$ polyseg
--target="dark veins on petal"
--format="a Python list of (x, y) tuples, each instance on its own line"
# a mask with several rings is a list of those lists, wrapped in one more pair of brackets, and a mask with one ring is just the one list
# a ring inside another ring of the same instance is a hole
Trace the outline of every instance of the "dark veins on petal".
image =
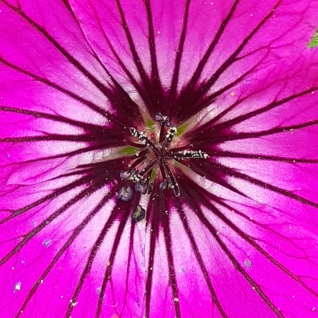
[[(208, 122), (192, 124), (198, 114), (239, 83), (255, 69), (255, 64), (239, 78), (211, 93), (209, 91), (224, 72), (241, 58), (240, 54), (253, 37), (269, 19), (271, 12), (251, 31), (237, 48), (207, 80), (200, 80), (203, 70), (229, 23), (239, 3), (235, 0), (218, 31), (203, 55), (188, 83), (178, 92), (181, 59), (186, 49), (185, 42), (188, 31), (188, 21), (191, 8), (190, 0), (186, 2), (182, 27), (170, 88), (163, 87), (159, 76), (152, 11), (150, 1), (144, 1), (148, 22), (148, 36), (151, 61), (151, 72), (147, 73), (139, 55), (120, 0), (116, 0), (118, 11), (140, 80), (136, 79), (121, 59), (106, 34), (103, 35), (115, 58), (141, 98), (144, 109), (133, 100), (94, 52), (94, 58), (108, 76), (110, 84), (103, 83), (87, 69), (44, 28), (35, 21), (20, 8), (2, 0), (4, 4), (44, 37), (60, 54), (92, 83), (109, 101), (113, 111), (109, 111), (91, 101), (48, 79), (21, 67), (0, 56), (0, 63), (6, 67), (22, 74), (63, 94), (79, 103), (94, 114), (103, 115), (106, 124), (94, 124), (72, 119), (62, 115), (4, 105), (0, 106), (0, 112), (20, 115), (27, 119), (34, 118), (50, 123), (66, 124), (82, 130), (81, 134), (69, 134), (40, 131), (36, 135), (3, 137), (0, 141), (15, 144), (23, 143), (68, 142), (82, 145), (73, 150), (68, 150), (34, 159), (24, 160), (23, 164), (70, 158), (99, 151), (109, 151), (101, 159), (75, 166), (56, 177), (52, 180), (66, 180), (65, 185), (18, 209), (12, 210), (0, 220), (0, 226), (75, 189), (80, 190), (30, 231), (25, 233), (17, 245), (0, 260), (1, 267), (22, 249), (34, 237), (60, 216), (67, 213), (70, 208), (103, 189), (105, 194), (74, 229), (28, 293), (17, 316), (27, 309), (29, 303), (41, 284), (64, 254), (93, 218), (110, 202), (115, 203), (90, 251), (88, 258), (73, 293), (66, 315), (70, 317), (98, 252), (109, 230), (119, 221), (102, 282), (95, 316), (100, 318), (104, 295), (111, 280), (114, 261), (122, 235), (127, 224), (131, 223), (129, 250), (127, 257), (128, 265), (132, 260), (133, 238), (138, 222), (144, 222), (151, 231), (145, 288), (145, 316), (150, 318), (155, 254), (159, 234), (163, 231), (171, 289), (176, 316), (181, 317), (181, 306), (172, 245), (171, 225), (169, 221), (169, 215), (173, 209), (177, 213), (188, 238), (212, 299), (222, 317), (227, 317), (227, 312), (219, 298), (201, 252), (196, 241), (196, 237), (185, 209), (191, 209), (235, 269), (241, 274), (277, 317), (284, 317), (271, 297), (263, 291), (262, 287), (241, 265), (231, 250), (217, 234), (217, 230), (203, 212), (203, 207), (225, 224), (249, 245), (262, 254), (270, 263), (318, 298), (317, 292), (272, 256), (251, 236), (238, 227), (220, 208), (246, 218), (244, 213), (234, 209), (224, 200), (208, 191), (198, 180), (204, 180), (220, 186), (238, 195), (246, 197), (245, 192), (228, 181), (230, 177), (243, 180), (252, 185), (316, 208), (318, 204), (291, 191), (277, 186), (220, 163), (219, 158), (235, 158), (260, 160), (268, 162), (318, 163), (314, 160), (289, 157), (281, 157), (269, 154), (252, 154), (234, 151), (225, 151), (219, 146), (222, 142), (279, 134), (291, 129), (296, 129), (317, 125), (317, 121), (247, 133), (234, 133), (233, 126), (263, 113), (269, 112), (289, 102), (311, 93), (315, 88), (274, 101), (263, 107), (228, 120), (219, 121), (245, 100), (237, 101)], [(65, 7), (73, 14), (68, 1), (64, 0)], [(114, 309), (119, 316), (121, 309)], [(256, 221), (249, 221), (256, 226)]]

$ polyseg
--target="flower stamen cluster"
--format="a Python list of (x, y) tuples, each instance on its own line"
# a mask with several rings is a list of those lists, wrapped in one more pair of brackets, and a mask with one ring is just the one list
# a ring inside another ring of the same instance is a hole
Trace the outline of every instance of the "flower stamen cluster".
[[(138, 159), (131, 165), (131, 170), (121, 171), (120, 176), (121, 181), (131, 181), (134, 185), (135, 191), (144, 194), (150, 194), (153, 189), (153, 183), (149, 181), (155, 178), (151, 176), (158, 176), (158, 167), (159, 169), (162, 179), (159, 185), (159, 190), (171, 189), (176, 197), (180, 197), (180, 188), (174, 173), (169, 162), (170, 160), (179, 161), (186, 159), (206, 159), (210, 156), (201, 150), (196, 151), (190, 150), (185, 150), (179, 151), (175, 149), (170, 149), (171, 144), (177, 132), (177, 127), (171, 124), (169, 117), (159, 113), (155, 115), (155, 120), (160, 126), (160, 133), (159, 140), (154, 140), (142, 131), (140, 131), (133, 127), (130, 128), (130, 132), (132, 136), (140, 140), (144, 146), (138, 155), (143, 154), (142, 159)], [(117, 198), (128, 202), (133, 196), (133, 189), (129, 186), (123, 186), (120, 190)], [(136, 164), (142, 167), (140, 170), (136, 168)], [(165, 138), (160, 138), (162, 134)]]

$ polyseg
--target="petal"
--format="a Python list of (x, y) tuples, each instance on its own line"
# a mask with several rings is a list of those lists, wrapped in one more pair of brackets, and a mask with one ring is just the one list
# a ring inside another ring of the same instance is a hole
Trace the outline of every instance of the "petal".
[[(70, 2), (88, 40), (102, 61), (111, 67), (111, 73), (123, 85), (128, 85), (130, 91), (138, 93), (135, 98), (139, 104), (144, 105), (153, 113), (164, 110), (172, 116), (187, 119), (200, 109), (197, 100), (188, 97), (200, 91), (202, 96), (208, 92), (214, 92), (235, 81), (237, 77), (246, 75), (262, 62), (267, 65), (283, 58), (291, 57), (305, 49), (314, 31), (316, 20), (315, 13), (318, 8), (317, 1), (279, 1), (275, 0), (263, 2), (255, 1), (214, 1), (210, 3), (205, 1), (100, 1), (83, 1), (71, 0)], [(176, 91), (183, 91), (182, 98), (176, 101)], [(167, 102), (164, 94), (170, 94)], [(166, 91), (162, 94), (160, 85)]]
[[(243, 81), (233, 88), (233, 94), (224, 93), (215, 103), (215, 112), (210, 116), (211, 120), (198, 127), (197, 131), (188, 133), (193, 144), (200, 144), (200, 148), (210, 154), (212, 158), (210, 163), (193, 164), (191, 168), (206, 179), (198, 179), (198, 186), (208, 190), (211, 194), (198, 190), (207, 200), (195, 198), (196, 204), (190, 208), (198, 215), (202, 204), (206, 209), (200, 220), (209, 230), (212, 236), (216, 232), (221, 241), (217, 243), (223, 251), (222, 266), (227, 271), (216, 278), (211, 271), (218, 298), (225, 311), (230, 317), (232, 308), (253, 317), (276, 315), (286, 317), (314, 316), (317, 300), (317, 287), (316, 278), (317, 263), (315, 253), (317, 245), (317, 228), (316, 211), (318, 206), (317, 197), (317, 151), (315, 143), (307, 144), (317, 136), (317, 51), (309, 51), (296, 58), (297, 64), (279, 63), (260, 72), (256, 72), (248, 81), (248, 85)], [(219, 284), (231, 290), (231, 303), (227, 305), (226, 292), (219, 290)], [(218, 255), (218, 247), (213, 246), (213, 255)], [(231, 279), (225, 280), (226, 273), (231, 273)], [(203, 249), (208, 243), (204, 242), (199, 248)], [(197, 232), (197, 226), (193, 226), (193, 233)], [(186, 260), (182, 254), (181, 261)]]
[[(25, 0), (13, 4), (9, 1), (0, 1), (1, 20), (0, 67), (2, 78), (0, 87), (1, 145), (0, 259), (1, 311), (10, 317), (23, 312), (23, 316), (128, 317), (195, 317), (199, 315), (221, 317), (312, 317), (317, 307), (316, 259), (317, 241), (316, 163), (317, 149), (315, 142), (308, 148), (307, 143), (316, 137), (317, 99), (317, 51), (305, 51), (316, 22), (317, 1), (222, 1), (210, 3), (197, 1), (57, 1), (52, 5), (43, 0), (32, 2)], [(136, 196), (129, 202), (115, 200), (120, 172), (129, 164), (129, 158), (117, 159), (112, 157), (112, 149), (126, 144), (127, 127), (137, 126), (147, 111), (152, 115), (159, 110), (171, 115), (179, 124), (195, 115), (203, 121), (186, 133), (185, 137), (210, 155), (210, 161), (189, 163), (196, 176), (184, 174), (179, 181), (183, 196), (179, 199), (152, 194), (147, 212), (149, 222), (132, 223), (129, 217), (141, 198)]]

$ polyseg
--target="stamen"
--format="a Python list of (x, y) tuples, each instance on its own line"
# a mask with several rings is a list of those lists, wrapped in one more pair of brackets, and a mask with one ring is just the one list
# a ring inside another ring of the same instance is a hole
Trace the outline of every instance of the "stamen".
[(165, 180), (164, 181), (160, 183), (159, 188), (161, 190), (163, 190), (171, 188), (171, 185), (169, 181)]
[(173, 138), (177, 131), (177, 128), (175, 126), (171, 126), (167, 132), (165, 136), (165, 140), (163, 141), (162, 148), (163, 153), (165, 153), (168, 149)]
[(133, 194), (133, 190), (128, 186), (126, 187), (122, 187), (119, 191), (118, 196), (117, 194), (117, 198), (122, 200), (123, 201), (128, 201), (132, 198)]
[(157, 113), (155, 116), (155, 121), (159, 122), (160, 124), (164, 124), (168, 127), (172, 126), (171, 125), (170, 121), (168, 116), (162, 115), (161, 113)]
[(151, 161), (141, 172), (140, 174), (143, 176), (147, 175), (158, 163), (160, 161), (160, 157), (157, 157)]
[(137, 130), (133, 127), (131, 127), (130, 130), (131, 135), (137, 138), (147, 147), (148, 147), (158, 155), (160, 155), (160, 152), (154, 144), (146, 137), (144, 133)]
[(135, 191), (140, 192), (143, 194), (146, 194), (148, 190), (148, 185), (146, 184), (142, 181), (141, 181), (135, 184)]
[[(134, 183), (134, 190), (143, 194), (150, 194), (153, 188), (153, 184), (148, 184), (151, 173), (157, 166), (160, 170), (163, 180), (159, 185), (160, 190), (172, 189), (175, 196), (179, 197), (181, 193), (179, 185), (175, 176), (168, 163), (168, 160), (199, 159), (205, 159), (210, 158), (208, 154), (200, 150), (195, 151), (182, 148), (186, 150), (179, 149), (169, 150), (172, 141), (177, 132), (177, 128), (171, 124), (168, 116), (157, 113), (154, 120), (160, 123), (160, 133), (159, 140), (153, 141), (148, 138), (144, 132), (139, 131), (133, 127), (130, 128), (130, 132), (132, 136), (140, 140), (144, 146), (139, 156), (139, 152), (135, 156), (136, 160), (131, 164), (131, 168), (127, 171), (120, 171), (120, 179)], [(127, 186), (121, 188), (117, 197), (118, 198), (124, 201), (129, 201), (133, 195), (133, 191), (131, 187)], [(137, 222), (143, 219), (145, 215), (145, 210), (138, 204), (132, 216), (133, 220)], [(142, 171), (136, 168), (142, 166)], [(141, 147), (137, 143), (137, 147)]]
[(147, 141), (147, 137), (144, 134), (143, 132), (140, 132), (133, 127), (131, 127), (130, 130), (131, 135), (137, 138), (143, 142), (145, 145)]
[(179, 197), (181, 193), (180, 194), (180, 189), (175, 177), (170, 168), (166, 160), (162, 160), (163, 166), (166, 174), (168, 178), (168, 180), (171, 184), (170, 188), (171, 187), (173, 191), (175, 196), (178, 197)]
[(135, 183), (136, 183), (142, 180), (143, 177), (142, 176), (137, 169), (134, 169), (134, 170), (131, 176), (131, 180)]
[(122, 180), (126, 180), (130, 177), (131, 173), (132, 172), (125, 171), (121, 171), (120, 174), (120, 179)]
[(195, 151), (183, 150), (185, 151), (172, 152), (174, 151), (168, 152), (166, 157), (169, 159), (182, 159), (186, 158), (193, 159), (205, 159), (209, 158), (209, 155), (201, 150)]
[(120, 176), (121, 180), (133, 180), (131, 181), (137, 182), (141, 180), (142, 178), (142, 176), (140, 176), (139, 171), (137, 169), (133, 168), (130, 172), (128, 171), (122, 171), (120, 172)]
[(136, 223), (144, 219), (145, 215), (145, 209), (140, 205), (138, 205), (135, 209), (133, 215), (132, 213), (132, 218)]

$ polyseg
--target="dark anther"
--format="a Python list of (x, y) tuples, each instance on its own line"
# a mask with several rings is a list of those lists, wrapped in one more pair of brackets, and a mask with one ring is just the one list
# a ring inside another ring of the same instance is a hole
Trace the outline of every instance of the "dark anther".
[(146, 194), (148, 190), (148, 185), (141, 181), (139, 183), (138, 181), (135, 185), (135, 191), (140, 192), (143, 194)]
[(144, 219), (145, 215), (145, 209), (140, 205), (138, 205), (135, 209), (132, 215), (133, 222), (134, 220), (136, 223)]
[(131, 173), (127, 171), (121, 171), (120, 174), (120, 179), (122, 180), (126, 180), (130, 177)]
[(119, 192), (117, 196), (117, 198), (122, 200), (124, 201), (128, 201), (132, 198), (133, 194), (133, 189), (132, 191), (131, 187), (127, 186), (128, 187), (122, 187)]
[(160, 124), (164, 124), (168, 127), (172, 126), (171, 125), (170, 121), (168, 116), (165, 116), (160, 113), (157, 113), (155, 116), (155, 121), (159, 122)]

